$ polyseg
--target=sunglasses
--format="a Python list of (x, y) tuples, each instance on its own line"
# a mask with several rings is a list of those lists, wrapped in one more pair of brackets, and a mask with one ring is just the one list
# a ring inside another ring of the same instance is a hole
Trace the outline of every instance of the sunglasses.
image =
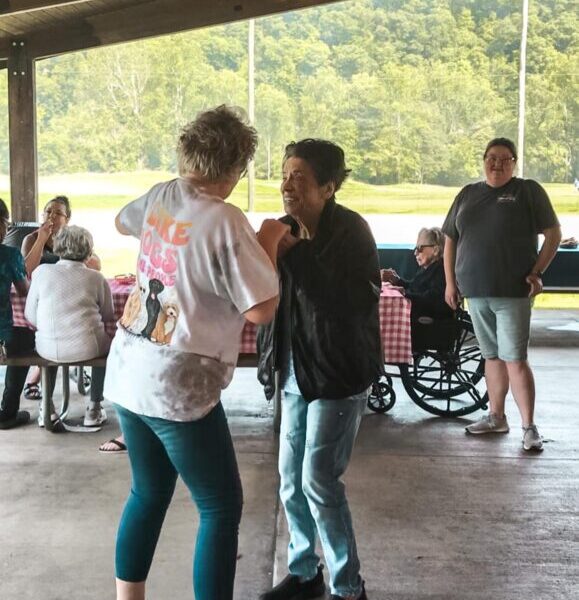
[(437, 246), (433, 244), (424, 244), (422, 245), (418, 245), (414, 247), (413, 252), (418, 253), (422, 253), (425, 248), (427, 248), (431, 247), (432, 248)]

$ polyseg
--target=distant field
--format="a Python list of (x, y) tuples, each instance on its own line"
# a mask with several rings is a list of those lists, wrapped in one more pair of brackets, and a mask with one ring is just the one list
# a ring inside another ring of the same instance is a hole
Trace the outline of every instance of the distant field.
[[(53, 196), (60, 194), (70, 196), (73, 212), (101, 210), (105, 211), (118, 210), (126, 203), (144, 193), (155, 183), (173, 178), (170, 172), (144, 172), (108, 174), (78, 174), (41, 177), (39, 184), (40, 193), (39, 204), (40, 208)], [(445, 214), (460, 188), (455, 187), (409, 184), (399, 185), (375, 186), (350, 180), (338, 194), (340, 202), (359, 212), (369, 214)], [(103, 271), (109, 275), (135, 271), (135, 252), (104, 244), (98, 250), (103, 263)], [(572, 184), (544, 184), (558, 214), (579, 215), (579, 193), (575, 191)], [(278, 180), (266, 181), (256, 181), (256, 194), (254, 210), (258, 212), (281, 212), (281, 205)], [(579, 295), (557, 294), (548, 294), (538, 297), (535, 307), (539, 308), (579, 308)], [(247, 179), (239, 183), (230, 200), (242, 209), (247, 209)], [(0, 175), (0, 197), (9, 200), (7, 175)]]
[[(174, 177), (172, 173), (144, 171), (145, 172), (105, 174), (97, 173), (62, 175), (41, 177), (39, 184), (40, 195), (39, 202), (41, 206), (54, 195), (63, 194), (71, 198), (73, 209), (116, 209), (147, 191), (153, 184)], [(431, 185), (408, 184), (376, 186), (350, 180), (338, 194), (340, 202), (362, 213), (373, 214), (445, 214), (460, 188)], [(544, 184), (558, 214), (579, 214), (579, 194), (571, 184)], [(258, 180), (256, 184), (254, 210), (258, 212), (275, 212), (281, 210), (279, 180)], [(232, 194), (231, 201), (242, 209), (247, 209), (247, 179), (243, 179)], [(9, 198), (7, 175), (0, 177), (0, 195), (5, 199)]]

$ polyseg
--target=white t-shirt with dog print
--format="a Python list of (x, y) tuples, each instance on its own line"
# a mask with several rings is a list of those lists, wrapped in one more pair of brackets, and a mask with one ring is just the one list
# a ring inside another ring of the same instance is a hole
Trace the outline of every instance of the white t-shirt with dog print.
[(229, 384), (237, 361), (241, 333), (245, 320), (241, 313), (277, 295), (279, 291), (278, 277), (270, 260), (257, 241), (255, 233), (241, 210), (219, 198), (200, 194), (188, 180), (180, 178), (154, 186), (148, 193), (124, 207), (119, 216), (120, 223), (141, 241), (137, 265), (137, 283), (127, 302), (109, 353), (104, 397), (138, 414), (178, 421), (188, 421), (203, 418), (218, 403), (221, 390)]

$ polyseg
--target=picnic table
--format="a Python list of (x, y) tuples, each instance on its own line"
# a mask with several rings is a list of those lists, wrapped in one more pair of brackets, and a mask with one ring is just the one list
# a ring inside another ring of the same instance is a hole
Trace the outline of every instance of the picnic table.
[[(398, 289), (388, 284), (383, 284), (379, 305), (380, 327), (385, 363), (394, 364), (412, 364), (411, 328), (410, 319), (411, 302), (402, 295)], [(111, 278), (108, 282), (112, 292), (115, 320), (105, 323), (106, 330), (112, 337), (116, 331), (116, 322), (122, 315), (126, 301), (135, 284), (127, 278)], [(242, 367), (257, 366), (256, 346), (257, 327), (247, 321), (241, 333), (238, 366)], [(24, 317), (25, 299), (17, 295), (13, 288), (11, 296), (14, 326), (34, 328)], [(274, 402), (274, 425), (277, 430), (281, 413), (281, 396), (278, 389)], [(38, 358), (29, 363), (36, 364), (42, 367), (55, 365)], [(44, 414), (49, 416), (48, 399), (44, 395), (42, 401), (46, 403)], [(63, 385), (63, 395), (68, 396), (68, 380)], [(19, 358), (19, 364), (26, 364), (23, 359)], [(49, 418), (46, 428), (51, 431)], [(93, 366), (88, 360), (84, 365)], [(65, 398), (66, 408), (69, 398)]]

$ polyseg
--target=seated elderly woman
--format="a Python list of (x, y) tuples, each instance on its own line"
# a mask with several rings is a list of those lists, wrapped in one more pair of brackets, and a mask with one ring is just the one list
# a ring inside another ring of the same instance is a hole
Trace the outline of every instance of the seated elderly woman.
[[(36, 350), (42, 357), (53, 361), (71, 363), (87, 360), (107, 354), (112, 340), (105, 331), (104, 322), (114, 319), (112, 296), (107, 281), (101, 273), (87, 267), (85, 263), (93, 249), (92, 235), (85, 229), (77, 226), (65, 226), (60, 229), (54, 239), (53, 251), (60, 259), (58, 263), (38, 265), (34, 270), (25, 310), (26, 319), (36, 327)], [(85, 411), (84, 426), (97, 426), (106, 420), (106, 415), (101, 406), (105, 368), (93, 368), (93, 378), (89, 405)]]
[(409, 280), (402, 279), (393, 269), (385, 269), (381, 270), (382, 281), (390, 283), (401, 288), (402, 293), (412, 301), (412, 316), (414, 320), (422, 316), (426, 316), (434, 318), (442, 318), (452, 316), (452, 311), (445, 301), (445, 289), (446, 285), (443, 262), (444, 241), (445, 237), (439, 227), (421, 229), (418, 235), (417, 243), (414, 252), (416, 260), (420, 269), (413, 279)]

